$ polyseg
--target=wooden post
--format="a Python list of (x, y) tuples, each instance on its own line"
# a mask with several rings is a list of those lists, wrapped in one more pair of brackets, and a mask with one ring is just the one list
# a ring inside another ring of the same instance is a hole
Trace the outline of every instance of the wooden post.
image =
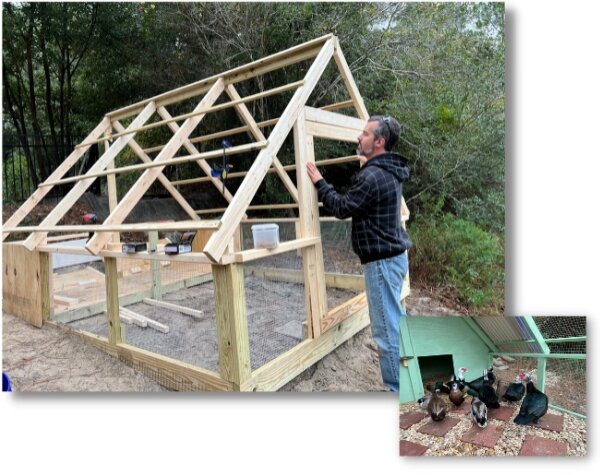
[[(161, 263), (157, 260), (151, 260), (152, 286), (152, 298), (159, 300), (162, 298), (161, 275)], [(155, 253), (157, 248), (158, 242), (158, 231), (148, 231), (149, 241), (149, 250), (154, 250)]]
[(223, 266), (214, 264), (212, 268), (215, 290), (215, 300), (219, 357), (219, 368), (221, 377), (233, 384), (235, 390), (240, 390), (240, 386), (251, 377), (251, 368), (244, 282), (244, 272), (242, 264), (230, 264)]
[(39, 252), (40, 268), (39, 281), (41, 293), (41, 304), (42, 322), (52, 319), (53, 315), (52, 284), (52, 276), (53, 272), (52, 265), (52, 260), (49, 253), (45, 252)]
[(113, 344), (117, 344), (122, 342), (121, 328), (119, 314), (118, 280), (117, 259), (112, 257), (103, 257), (104, 264), (106, 288), (106, 301), (108, 325), (109, 326), (108, 339), (109, 343)]
[[(314, 149), (313, 138), (306, 131), (304, 110), (299, 115), (294, 127), (294, 140), (297, 171), (296, 175), (299, 198), (299, 221), (300, 235), (296, 238), (320, 237), (320, 228), (318, 202), (316, 190), (306, 172), (306, 164), (310, 161), (314, 162)], [(317, 338), (321, 333), (321, 326), (327, 314), (327, 298), (324, 271), (322, 244), (318, 244), (302, 249), (308, 329), (308, 338)]]

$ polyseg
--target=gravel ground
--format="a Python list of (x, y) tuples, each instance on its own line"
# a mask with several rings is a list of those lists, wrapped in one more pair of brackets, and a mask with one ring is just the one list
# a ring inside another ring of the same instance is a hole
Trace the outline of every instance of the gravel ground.
[[(511, 421), (518, 413), (521, 404), (515, 404), (513, 416), (508, 422), (493, 420), (489, 421), (489, 425), (500, 427), (504, 427), (504, 431), (493, 449), (483, 447), (460, 441), (463, 434), (469, 430), (473, 424), (469, 414), (453, 413), (445, 417), (459, 418), (460, 422), (455, 426), (443, 437), (439, 437), (418, 432), (420, 428), (431, 421), (429, 416), (407, 429), (400, 429), (400, 439), (431, 447), (424, 455), (431, 456), (517, 456), (527, 434), (563, 442), (567, 444), (570, 456), (585, 456), (587, 451), (587, 438), (586, 421), (564, 414), (564, 427), (560, 433), (531, 426), (520, 426)], [(426, 412), (416, 403), (400, 404), (400, 415), (410, 412)], [(547, 413), (559, 415), (562, 414), (550, 409)], [(500, 405), (509, 407), (504, 402)], [(469, 398), (466, 403), (470, 402)]]

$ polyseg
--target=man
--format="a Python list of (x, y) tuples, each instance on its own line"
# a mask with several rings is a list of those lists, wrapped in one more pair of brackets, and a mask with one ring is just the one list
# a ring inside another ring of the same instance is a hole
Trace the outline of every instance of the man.
[(357, 154), (361, 156), (362, 165), (356, 181), (345, 195), (340, 195), (323, 178), (313, 162), (307, 164), (308, 175), (317, 188), (319, 199), (327, 210), (340, 220), (352, 216), (352, 246), (364, 267), (365, 283), (373, 336), (377, 344), (383, 381), (391, 391), (399, 392), (399, 331), (400, 315), (407, 315), (400, 301), (401, 290), (408, 268), (407, 250), (412, 244), (408, 236), (401, 226), (400, 209), (402, 194), (402, 182), (410, 176), (406, 158), (390, 151), (398, 141), (400, 133), (400, 124), (391, 116), (371, 116), (358, 139)]

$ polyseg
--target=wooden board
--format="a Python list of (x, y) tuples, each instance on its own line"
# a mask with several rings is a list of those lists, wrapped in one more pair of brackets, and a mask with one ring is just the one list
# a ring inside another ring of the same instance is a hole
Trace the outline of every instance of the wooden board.
[(41, 281), (43, 277), (48, 278), (48, 271), (42, 272), (40, 253), (36, 251), (30, 251), (20, 244), (10, 243), (3, 243), (2, 280), (3, 295), (2, 306), (3, 311), (20, 318), (37, 327), (41, 327), (44, 319), (43, 310), (44, 287), (49, 283)]

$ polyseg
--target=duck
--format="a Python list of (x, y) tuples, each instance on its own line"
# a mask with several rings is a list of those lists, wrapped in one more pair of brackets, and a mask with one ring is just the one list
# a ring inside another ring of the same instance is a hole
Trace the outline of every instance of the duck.
[[(470, 382), (465, 382), (465, 385), (469, 388), (468, 393), (473, 396), (477, 396), (478, 392), (481, 387), (483, 383), (484, 377), (480, 377)], [(488, 369), (484, 371), (484, 375), (486, 375), (492, 386), (496, 379), (493, 370), (493, 366)]]
[(501, 400), (506, 392), (510, 384), (509, 382), (501, 380), (497, 380), (496, 394), (499, 400)]
[(512, 402), (516, 402), (522, 399), (525, 393), (525, 387), (523, 383), (523, 379), (525, 379), (525, 374), (521, 373), (522, 374), (517, 375), (514, 382), (509, 385), (506, 390), (502, 397), (503, 400)]
[(430, 391), (432, 392), (431, 397), (429, 401), (427, 406), (427, 410), (430, 416), (433, 421), (441, 421), (445, 418), (447, 409), (446, 404), (443, 399), (439, 395), (440, 390), (430, 387)]
[(458, 374), (453, 374), (451, 379), (445, 383), (439, 382), (435, 386), (440, 389), (440, 391), (446, 394), (450, 394), (452, 387), (453, 383), (457, 382), (461, 391), (463, 391), (465, 386), (465, 380), (464, 375), (467, 371), (467, 368), (460, 366)]
[(465, 397), (463, 392), (460, 387), (458, 382), (455, 382), (452, 384), (452, 388), (449, 396), (449, 400), (456, 406), (460, 406), (463, 402)]
[(487, 408), (486, 404), (477, 397), (473, 397), (471, 403), (471, 416), (474, 422), (481, 428), (485, 428), (487, 425)]
[(494, 409), (500, 407), (497, 395), (492, 385), (493, 381), (492, 382), (488, 376), (488, 371), (484, 369), (483, 374), (483, 382), (478, 392), (478, 399), (485, 403), (488, 409)]
[(548, 409), (548, 396), (536, 388), (530, 376), (526, 374), (526, 395), (522, 403), (519, 413), (514, 420), (515, 423), (521, 425), (526, 425), (532, 422), (537, 423), (539, 419), (545, 415)]

